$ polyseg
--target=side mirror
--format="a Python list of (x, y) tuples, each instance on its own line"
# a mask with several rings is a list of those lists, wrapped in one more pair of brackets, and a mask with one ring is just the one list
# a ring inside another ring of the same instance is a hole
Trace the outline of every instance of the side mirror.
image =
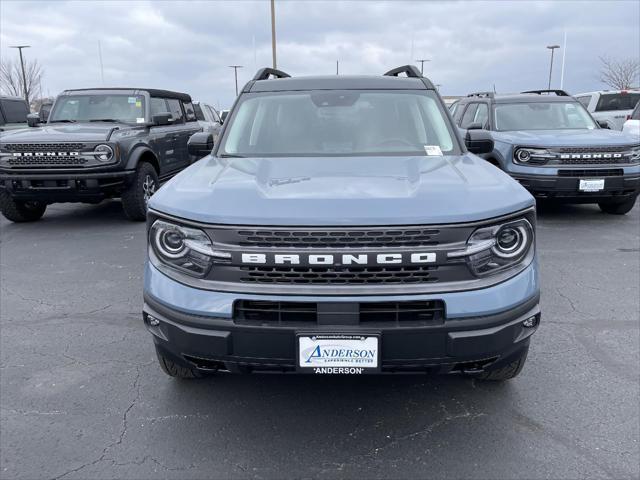
[(481, 123), (475, 122), (473, 123), (471, 123), (467, 128), (467, 130), (479, 130), (483, 129), (483, 125)]
[(609, 125), (608, 121), (604, 120), (598, 120), (597, 122), (600, 127), (604, 129), (610, 129), (610, 125)]
[(42, 123), (46, 123), (48, 119), (50, 113), (50, 109), (48, 108), (44, 108), (40, 110), (38, 114), (40, 122)]
[(27, 123), (29, 127), (36, 127), (40, 122), (39, 114), (31, 113), (27, 115)]
[(470, 152), (476, 154), (483, 154), (492, 152), (494, 148), (494, 142), (489, 132), (485, 130), (472, 129), (467, 131), (465, 138), (465, 145)]
[(152, 123), (157, 126), (170, 125), (171, 123), (172, 117), (170, 113), (168, 112), (165, 112), (153, 115), (152, 119)]
[(188, 153), (193, 156), (200, 158), (209, 154), (210, 154), (213, 148), (214, 144), (213, 134), (209, 132), (199, 132), (194, 134), (189, 138), (187, 146), (188, 148)]

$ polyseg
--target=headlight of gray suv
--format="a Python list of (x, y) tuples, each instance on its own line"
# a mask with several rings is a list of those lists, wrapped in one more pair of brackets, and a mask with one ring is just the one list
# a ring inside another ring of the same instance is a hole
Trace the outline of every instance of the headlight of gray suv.
[(448, 259), (463, 258), (474, 275), (481, 277), (497, 273), (521, 264), (526, 258), (534, 243), (534, 230), (530, 222), (525, 219), (520, 219), (477, 229), (470, 237), (467, 242), (466, 250), (448, 252)]
[(630, 162), (633, 163), (640, 163), (640, 145), (636, 146), (631, 149), (631, 155)]
[(211, 241), (205, 232), (199, 229), (180, 225), (161, 220), (156, 220), (151, 227), (149, 235), (149, 242), (158, 259), (161, 263), (181, 272), (197, 277), (203, 277), (207, 274), (213, 263), (214, 257), (228, 258), (230, 254), (223, 252), (217, 252), (213, 250)]
[(114, 151), (112, 147), (108, 145), (104, 144), (100, 144), (95, 147), (94, 151), (96, 155), (95, 156), (99, 161), (104, 163), (111, 162), (114, 157)]
[(515, 163), (526, 165), (541, 165), (545, 164), (550, 160), (557, 158), (554, 154), (545, 149), (525, 147), (519, 147), (514, 150), (514, 156), (513, 158)]

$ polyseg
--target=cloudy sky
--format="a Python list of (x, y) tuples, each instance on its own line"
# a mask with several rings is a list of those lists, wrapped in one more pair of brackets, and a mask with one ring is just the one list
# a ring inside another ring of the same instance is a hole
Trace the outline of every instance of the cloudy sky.
[[(619, 58), (640, 58), (640, 1), (632, 1), (544, 2), (506, 1), (488, 2), (310, 1), (276, 0), (279, 67), (293, 75), (335, 74), (335, 61), (340, 60), (340, 74), (377, 74), (395, 66), (428, 57), (424, 73), (441, 86), (441, 93), (453, 95), (494, 88), (505, 92), (547, 87), (550, 53), (544, 46), (563, 43), (565, 31), (567, 35), (564, 88), (574, 93), (603, 88), (598, 79), (598, 56), (607, 54)], [(53, 95), (64, 89), (102, 85), (98, 49), (101, 42), (105, 86), (138, 86), (173, 89), (190, 93), (193, 98), (226, 108), (234, 98), (233, 70), (227, 65), (240, 64), (239, 83), (247, 82), (258, 67), (271, 64), (270, 9), (268, 0), (139, 2), (121, 1), (30, 2), (1, 0), (0, 5), (0, 55), (3, 59), (17, 56), (8, 46), (28, 43), (27, 58), (37, 58), (45, 70), (43, 90)], [(557, 51), (552, 86), (560, 87), (562, 50)]]

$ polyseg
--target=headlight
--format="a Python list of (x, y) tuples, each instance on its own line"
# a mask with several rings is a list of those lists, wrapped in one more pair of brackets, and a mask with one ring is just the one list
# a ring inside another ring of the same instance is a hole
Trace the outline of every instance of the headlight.
[(449, 252), (447, 258), (464, 258), (472, 272), (477, 276), (484, 276), (496, 273), (520, 264), (525, 258), (532, 247), (534, 240), (534, 231), (530, 222), (526, 218), (501, 224), (481, 228), (475, 231), (467, 241), (467, 248), (464, 250)]
[(149, 241), (154, 252), (162, 263), (179, 271), (198, 277), (204, 277), (212, 266), (215, 257), (230, 258), (230, 254), (223, 252), (217, 252), (213, 250), (210, 238), (201, 230), (175, 224), (162, 220), (156, 220), (150, 230)]
[(554, 154), (545, 149), (533, 148), (528, 148), (518, 147), (514, 152), (514, 163), (542, 165), (545, 164), (550, 160), (551, 160), (557, 157)]
[(104, 162), (108, 162), (112, 160), (114, 155), (114, 152), (111, 146), (104, 144), (102, 144), (95, 147), (94, 151), (99, 154), (95, 156), (99, 161)]
[(634, 163), (640, 162), (640, 146), (638, 146), (631, 149), (631, 156), (630, 160), (633, 164)]

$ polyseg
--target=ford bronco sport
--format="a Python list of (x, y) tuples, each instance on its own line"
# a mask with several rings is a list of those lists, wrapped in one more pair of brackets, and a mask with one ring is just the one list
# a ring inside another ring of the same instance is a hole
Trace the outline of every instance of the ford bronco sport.
[(190, 151), (207, 156), (169, 181), (151, 198), (148, 216), (148, 259), (145, 269), (143, 319), (154, 340), (161, 368), (170, 376), (190, 378), (216, 371), (345, 374), (408, 372), (462, 373), (500, 381), (519, 374), (540, 319), (539, 290), (534, 238), (536, 221), (533, 196), (506, 174), (473, 154), (491, 151), (493, 144), (486, 131), (469, 131), (463, 143), (434, 85), (413, 66), (404, 66), (380, 76), (292, 77), (275, 69), (262, 69), (242, 90), (214, 146), (212, 134), (201, 132), (190, 138)]
[(0, 210), (5, 217), (15, 222), (33, 221), (42, 217), (48, 204), (59, 202), (78, 202), (97, 203), (107, 198), (120, 197), (126, 215), (133, 220), (145, 220), (147, 201), (158, 187), (160, 182), (169, 178), (192, 163), (195, 158), (188, 155), (187, 142), (192, 134), (202, 130), (196, 119), (189, 95), (162, 90), (109, 88), (111, 89), (67, 90), (57, 97), (46, 124), (37, 125), (38, 115), (31, 115), (28, 120), (31, 128), (3, 133), (0, 139)]
[(459, 101), (454, 118), (463, 132), (478, 129), (488, 129), (494, 142), (494, 150), (482, 156), (491, 163), (508, 173), (539, 199), (576, 203), (597, 203), (603, 212), (614, 214), (626, 214), (632, 209), (640, 192), (640, 140), (628, 134), (603, 128), (597, 123), (577, 100), (561, 90), (535, 90), (515, 95), (497, 95), (492, 92), (473, 93)]

